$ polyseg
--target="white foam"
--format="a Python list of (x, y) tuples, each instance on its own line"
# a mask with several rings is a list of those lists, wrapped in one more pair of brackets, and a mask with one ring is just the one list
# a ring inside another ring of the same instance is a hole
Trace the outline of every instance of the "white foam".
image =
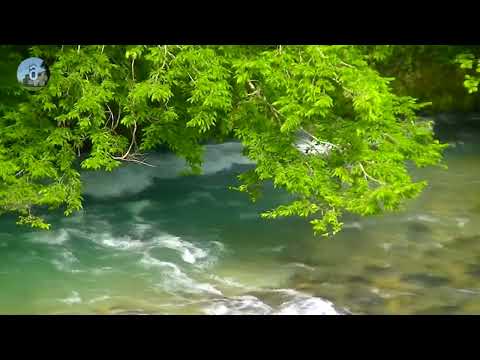
[(285, 246), (279, 245), (281, 246), (278, 246), (271, 248), (271, 251), (274, 252), (281, 252), (287, 247)]
[(83, 302), (78, 292), (74, 291), (72, 291), (71, 296), (68, 297), (60, 300), (62, 302), (70, 305)]
[[(146, 161), (157, 167), (149, 167), (131, 163), (120, 167), (111, 172), (106, 172), (98, 171), (81, 173), (84, 184), (83, 192), (88, 195), (101, 198), (106, 198), (139, 193), (151, 186), (155, 178), (164, 179), (170, 179), (178, 177), (180, 172), (188, 168), (185, 160), (172, 154), (156, 154)], [(228, 142), (222, 144), (205, 146), (204, 163), (202, 164), (203, 174), (207, 175), (214, 174), (221, 171), (230, 169), (235, 164), (243, 165), (255, 163), (250, 160), (241, 154), (242, 144), (235, 142)]]
[(392, 244), (390, 243), (384, 242), (386, 243), (381, 244), (381, 246), (386, 252), (390, 251), (391, 247), (392, 249)]
[(279, 309), (273, 312), (274, 315), (340, 315), (340, 312), (338, 312), (330, 301), (316, 297), (312, 297), (310, 296), (291, 289), (279, 289), (274, 291), (276, 291), (285, 293), (294, 298), (282, 304)]
[(128, 235), (116, 238), (110, 234), (106, 233), (98, 235), (98, 239), (96, 242), (104, 246), (121, 250), (125, 250), (138, 249), (144, 247), (145, 245), (144, 243), (138, 240), (134, 240)]
[(189, 195), (186, 199), (178, 201), (177, 204), (179, 206), (188, 206), (193, 205), (199, 203), (205, 203), (205, 201), (213, 202), (217, 202), (214, 196), (210, 193), (205, 191), (196, 191), (189, 194)]
[(479, 295), (480, 293), (480, 291), (476, 290), (468, 289), (456, 289), (456, 291), (463, 293), (475, 295)]
[(312, 297), (312, 298), (301, 299), (297, 300), (293, 300), (282, 305), (281, 309), (273, 314), (275, 315), (340, 315), (333, 306), (333, 304), (329, 302), (319, 298)]
[(463, 228), (470, 220), (467, 218), (456, 218), (457, 226)]
[(213, 280), (224, 285), (226, 285), (230, 287), (239, 288), (246, 290), (255, 290), (255, 289), (246, 285), (242, 284), (238, 282), (232, 278), (226, 277), (225, 278), (212, 274), (208, 277)]
[(358, 222), (354, 222), (350, 223), (346, 223), (342, 226), (345, 228), (352, 228), (361, 229), (363, 228), (362, 224), (361, 224)]
[(152, 206), (152, 202), (149, 200), (142, 200), (138, 201), (133, 201), (129, 202), (124, 205), (128, 211), (137, 217), (139, 216), (141, 212), (147, 208)]
[(268, 305), (264, 303), (257, 298), (249, 295), (244, 296), (234, 297), (235, 298), (218, 300), (204, 310), (206, 314), (211, 315), (265, 315), (271, 313), (273, 309)]
[(76, 270), (71, 268), (71, 267), (74, 263), (78, 263), (79, 261), (72, 252), (67, 249), (64, 249), (60, 254), (57, 259), (52, 260), (52, 264), (57, 268), (57, 270), (69, 272), (80, 272), (80, 270)]
[(226, 248), (224, 244), (218, 241), (211, 241), (210, 243), (216, 246), (218, 250), (222, 252), (225, 251)]
[(100, 296), (92, 299), (87, 302), (90, 304), (92, 304), (98, 302), (107, 300), (111, 298), (110, 296), (106, 295), (102, 296)]
[(70, 236), (69, 237), (69, 232), (65, 229), (59, 229), (59, 230), (40, 232), (31, 233), (32, 237), (31, 241), (38, 243), (43, 243), (51, 245), (60, 245), (64, 243), (69, 240)]
[(289, 266), (300, 267), (310, 271), (314, 271), (315, 269), (315, 268), (302, 263), (297, 263), (295, 262), (293, 263), (288, 264), (285, 266)]
[(157, 284), (161, 289), (173, 292), (184, 291), (182, 292), (197, 293), (204, 293), (204, 292), (216, 295), (222, 295), (222, 293), (211, 284), (198, 282), (186, 275), (176, 264), (159, 260), (154, 258), (146, 252), (140, 261), (140, 263), (148, 268), (155, 267), (163, 268), (162, 274), (163, 278), (161, 283)]
[(134, 232), (137, 235), (141, 237), (144, 236), (147, 231), (152, 229), (152, 225), (150, 224), (141, 223), (138, 223), (134, 224), (135, 229)]
[(263, 302), (256, 297), (251, 295), (240, 296), (216, 300), (204, 310), (206, 314), (217, 315), (340, 315), (341, 313), (337, 311), (331, 302), (320, 298), (307, 295), (291, 289), (276, 289), (271, 292), (279, 292), (292, 299), (283, 302), (278, 308), (273, 308), (269, 305)]
[(143, 256), (140, 260), (140, 263), (144, 266), (148, 268), (155, 267), (165, 267), (170, 269), (175, 273), (180, 273), (181, 271), (176, 264), (159, 260), (153, 257), (147, 252), (145, 252)]
[(193, 264), (199, 259), (205, 259), (209, 254), (205, 251), (186, 241), (185, 241), (178, 237), (170, 235), (163, 235), (153, 239), (154, 245), (162, 247), (167, 248), (178, 251), (180, 253), (182, 260), (188, 263)]
[(229, 142), (221, 144), (205, 146), (205, 160), (203, 166), (202, 166), (204, 174), (213, 174), (222, 171), (231, 169), (233, 165), (251, 165), (255, 163), (242, 154), (242, 150), (243, 146), (237, 142)]
[(416, 220), (424, 222), (433, 223), (438, 223), (440, 220), (432, 216), (425, 214), (418, 214), (420, 215), (412, 216), (408, 217), (407, 220), (409, 221)]
[[(216, 261), (216, 257), (210, 254), (210, 252), (202, 249), (195, 245), (176, 236), (166, 233), (141, 241), (126, 235), (119, 237), (115, 237), (110, 233), (104, 233), (94, 236), (94, 242), (102, 246), (122, 251), (140, 251), (144, 252), (156, 248), (167, 248), (176, 251), (184, 262), (199, 267), (204, 267), (212, 265)], [(136, 235), (141, 238), (145, 232), (152, 227), (147, 224), (137, 224), (135, 231)], [(157, 259), (152, 258), (153, 262)]]

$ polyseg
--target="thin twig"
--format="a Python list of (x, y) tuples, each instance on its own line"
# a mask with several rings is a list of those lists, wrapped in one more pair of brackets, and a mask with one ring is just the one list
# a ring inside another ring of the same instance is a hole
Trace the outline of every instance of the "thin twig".
[(362, 164), (360, 162), (359, 164), (360, 168), (362, 171), (366, 179), (369, 179), (378, 183), (382, 185), (385, 185), (385, 183), (379, 180), (374, 178), (367, 173), (364, 168)]
[(341, 81), (335, 77), (333, 78), (332, 78), (336, 83), (340, 85), (343, 89), (350, 93), (351, 97), (352, 96), (354, 95), (354, 91), (348, 88), (343, 85), (342, 81)]
[(309, 174), (310, 176), (314, 176), (314, 172), (313, 168), (309, 165), (308, 161), (304, 161), (304, 163), (307, 167), (309, 170)]
[(124, 159), (129, 155), (133, 145), (135, 141), (135, 136), (137, 129), (137, 125), (135, 121), (134, 126), (134, 128), (132, 134), (132, 140), (129, 147), (127, 151), (122, 157), (122, 159)]
[(112, 156), (113, 159), (122, 161), (133, 162), (137, 163), (151, 167), (156, 167), (155, 165), (149, 164), (143, 161), (133, 158), (125, 158)]
[(248, 83), (249, 87), (253, 92), (246, 95), (249, 96), (256, 96), (262, 100), (269, 108), (270, 110), (273, 114), (278, 123), (280, 123), (280, 117), (282, 116), (280, 112), (268, 101), (265, 95), (263, 95), (261, 89), (256, 87), (253, 83), (256, 80), (249, 80)]
[(117, 121), (115, 125), (114, 130), (118, 127), (121, 117), (121, 106), (119, 103), (119, 108), (117, 117)]
[(352, 68), (356, 68), (355, 67), (351, 65), (344, 62), (345, 61), (340, 61), (341, 64), (348, 67)]
[(133, 81), (135, 81), (134, 66), (135, 58), (132, 59), (131, 67), (132, 73), (132, 77)]
[(168, 53), (167, 49), (167, 45), (164, 45), (165, 52), (164, 56), (164, 60), (161, 68), (162, 70), (166, 64), (167, 58), (167, 53)]
[(107, 105), (108, 111), (107, 111), (110, 115), (109, 119), (106, 121), (110, 120), (112, 121), (111, 128), (113, 131), (113, 127), (115, 120), (115, 118), (113, 113), (111, 109), (107, 103)]
[(393, 142), (393, 143), (398, 144), (397, 140), (392, 137), (392, 136), (387, 133), (383, 134)]

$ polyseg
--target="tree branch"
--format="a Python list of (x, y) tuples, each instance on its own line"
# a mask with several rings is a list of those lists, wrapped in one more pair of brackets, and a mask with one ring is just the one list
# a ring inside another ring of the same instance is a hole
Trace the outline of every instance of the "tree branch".
[(133, 81), (135, 81), (134, 66), (135, 58), (132, 58), (131, 68), (132, 72), (132, 77)]
[(127, 151), (121, 158), (122, 159), (126, 159), (129, 155), (133, 145), (135, 141), (135, 137), (137, 129), (137, 125), (135, 121), (134, 126), (134, 128), (132, 132), (132, 139), (129, 147)]
[(111, 114), (110, 115), (109, 119), (106, 121), (110, 120), (112, 121), (111, 128), (113, 131), (113, 127), (115, 122), (115, 118), (113, 112), (109, 106), (108, 104), (106, 105), (108, 109), (107, 113)]
[(362, 164), (360, 163), (359, 162), (359, 166), (362, 171), (364, 175), (365, 179), (369, 179), (373, 181), (379, 183), (377, 184), (385, 185), (385, 183), (379, 180), (374, 178), (367, 173), (364, 168)]
[(351, 65), (344, 62), (345, 61), (340, 61), (341, 64), (350, 68), (355, 68), (355, 67)]
[(256, 96), (260, 99), (268, 106), (270, 110), (273, 114), (276, 120), (280, 123), (280, 117), (282, 116), (280, 112), (267, 100), (266, 96), (264, 96), (260, 88), (258, 88), (252, 83), (256, 80), (248, 80), (248, 84), (250, 88), (253, 92), (246, 95), (249, 96)]
[(112, 156), (113, 159), (122, 161), (133, 162), (137, 163), (151, 167), (156, 167), (155, 165), (149, 164), (141, 160), (136, 159), (132, 157), (128, 158), (118, 157)]

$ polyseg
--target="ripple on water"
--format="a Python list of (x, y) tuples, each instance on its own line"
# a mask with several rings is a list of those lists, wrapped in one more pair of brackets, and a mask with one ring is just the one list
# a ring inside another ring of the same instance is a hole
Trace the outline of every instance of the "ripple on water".
[(153, 257), (146, 252), (140, 261), (140, 263), (147, 268), (157, 268), (161, 269), (161, 280), (154, 285), (158, 290), (170, 292), (175, 294), (188, 293), (198, 294), (201, 293), (207, 293), (215, 295), (222, 295), (221, 291), (220, 291), (211, 284), (194, 280), (181, 270), (179, 266), (173, 263), (159, 260)]
[(82, 271), (78, 269), (72, 269), (73, 264), (79, 264), (80, 262), (78, 258), (71, 251), (67, 249), (62, 249), (62, 251), (51, 261), (57, 270), (64, 272), (69, 272), (73, 273), (80, 272)]

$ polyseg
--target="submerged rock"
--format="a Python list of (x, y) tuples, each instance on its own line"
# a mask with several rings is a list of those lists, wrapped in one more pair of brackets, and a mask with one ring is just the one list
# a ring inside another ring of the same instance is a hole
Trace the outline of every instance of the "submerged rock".
[(392, 270), (390, 266), (370, 265), (368, 265), (364, 267), (364, 271), (369, 274), (375, 275), (388, 274), (392, 272)]
[(450, 280), (446, 277), (429, 274), (417, 273), (412, 274), (408, 274), (402, 277), (401, 280), (404, 281), (413, 283), (424, 286), (433, 287), (446, 285), (450, 283)]
[(358, 284), (365, 285), (371, 284), (371, 280), (364, 276), (358, 275), (353, 275), (348, 278), (348, 280), (350, 283), (354, 283)]
[(430, 233), (431, 231), (430, 227), (427, 225), (423, 223), (419, 222), (414, 222), (410, 224), (409, 223), (408, 229), (410, 232), (415, 233)]
[(453, 247), (460, 245), (463, 246), (469, 246), (467, 247), (474, 246), (480, 246), (480, 235), (473, 235), (469, 236), (465, 236), (455, 237), (450, 246)]
[(368, 288), (364, 286), (357, 286), (350, 289), (346, 296), (345, 301), (350, 305), (353, 310), (357, 309), (363, 313), (369, 314), (369, 313), (373, 314), (378, 313), (379, 309), (385, 305), (386, 299), (382, 297), (378, 289), (374, 288)]

